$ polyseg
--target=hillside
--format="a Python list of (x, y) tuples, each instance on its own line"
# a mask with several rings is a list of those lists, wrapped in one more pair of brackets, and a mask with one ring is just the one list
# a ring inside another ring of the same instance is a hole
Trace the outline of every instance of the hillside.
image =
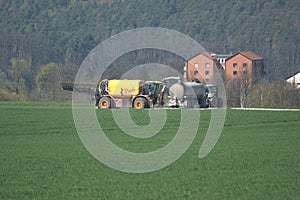
[(33, 88), (33, 77), (41, 66), (52, 62), (60, 64), (68, 77), (73, 77), (78, 67), (88, 53), (92, 49), (100, 42), (113, 35), (122, 31), (146, 26), (157, 27), (163, 27), (179, 31), (195, 39), (209, 51), (214, 51), (218, 53), (234, 53), (240, 51), (252, 51), (264, 58), (267, 78), (274, 79), (281, 79), (287, 77), (300, 69), (300, 2), (295, 0), (249, 1), (215, 1), (193, 0), (188, 1), (174, 0), (143, 0), (103, 1), (91, 0), (85, 1), (73, 0), (69, 1), (65, 0), (44, 1), (30, 0), (14, 0), (8, 1), (0, 0), (0, 52), (1, 58), (0, 62), (2, 71), (7, 74), (11, 58), (22, 58), (30, 62), (30, 75), (26, 76), (28, 89)]

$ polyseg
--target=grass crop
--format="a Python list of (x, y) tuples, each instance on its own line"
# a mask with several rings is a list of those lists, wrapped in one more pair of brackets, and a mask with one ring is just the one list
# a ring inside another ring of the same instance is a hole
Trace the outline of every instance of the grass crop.
[[(198, 153), (207, 129), (210, 116), (210, 110), (201, 111), (201, 119), (198, 133), (192, 145), (185, 154), (169, 166), (158, 171), (142, 174), (134, 174), (119, 172), (104, 165), (87, 152), (77, 135), (70, 104), (58, 103), (6, 103), (0, 102), (0, 152), (1, 156), (0, 171), (0, 199), (300, 199), (300, 112), (251, 111), (228, 110), (225, 125), (221, 136), (215, 147), (205, 159), (198, 159)], [(148, 139), (137, 139), (123, 134), (114, 121), (110, 110), (95, 110), (101, 125), (107, 136), (117, 145), (130, 151), (141, 152), (152, 151), (165, 145), (173, 138), (180, 121), (180, 110), (167, 110), (168, 117), (167, 122), (160, 134)], [(147, 125), (150, 121), (147, 110), (130, 110), (131, 117), (140, 125)]]

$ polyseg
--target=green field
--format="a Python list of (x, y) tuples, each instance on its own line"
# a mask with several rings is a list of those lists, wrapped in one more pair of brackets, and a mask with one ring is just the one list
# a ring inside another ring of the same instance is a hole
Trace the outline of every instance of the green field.
[[(87, 152), (77, 135), (72, 115), (71, 105), (62, 103), (0, 103), (0, 150), (1, 154), (0, 175), (0, 199), (300, 199), (300, 112), (250, 111), (228, 110), (225, 125), (221, 136), (217, 144), (210, 154), (202, 160), (198, 158), (199, 149), (207, 129), (210, 116), (210, 110), (201, 111), (201, 119), (199, 131), (192, 145), (182, 157), (169, 166), (158, 171), (144, 174), (134, 174), (119, 172), (104, 165)], [(172, 139), (179, 123), (180, 117), (180, 110), (167, 110), (168, 117), (167, 122), (160, 134), (148, 139), (135, 139), (120, 133), (119, 129), (114, 122), (110, 110), (97, 110), (96, 112), (106, 134), (114, 143), (123, 148), (131, 151), (142, 152), (152, 151), (165, 145)], [(138, 124), (145, 125), (150, 121), (146, 110), (131, 110), (132, 117)]]

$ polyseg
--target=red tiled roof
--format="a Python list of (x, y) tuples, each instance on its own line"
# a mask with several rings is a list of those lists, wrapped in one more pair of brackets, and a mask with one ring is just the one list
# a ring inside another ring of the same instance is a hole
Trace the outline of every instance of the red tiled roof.
[(262, 60), (263, 58), (257, 55), (252, 52), (248, 51), (244, 52), (240, 52), (238, 53), (250, 59), (251, 60)]
[(191, 60), (200, 55), (203, 55), (208, 58), (212, 60), (216, 59), (216, 56), (213, 55), (217, 53), (214, 52), (210, 52), (204, 51), (202, 52), (201, 52), (190, 58), (189, 60)]

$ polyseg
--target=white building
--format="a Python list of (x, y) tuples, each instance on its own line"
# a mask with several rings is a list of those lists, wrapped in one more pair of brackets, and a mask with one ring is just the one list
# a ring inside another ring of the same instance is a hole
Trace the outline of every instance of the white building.
[(296, 73), (292, 76), (285, 80), (288, 82), (294, 85), (298, 88), (300, 88), (300, 71)]
[(226, 68), (225, 63), (225, 62), (227, 59), (228, 58), (232, 56), (234, 54), (218, 54), (212, 53), (211, 55), (212, 57), (216, 57), (218, 61), (221, 65), (224, 70), (225, 70), (225, 66)]

